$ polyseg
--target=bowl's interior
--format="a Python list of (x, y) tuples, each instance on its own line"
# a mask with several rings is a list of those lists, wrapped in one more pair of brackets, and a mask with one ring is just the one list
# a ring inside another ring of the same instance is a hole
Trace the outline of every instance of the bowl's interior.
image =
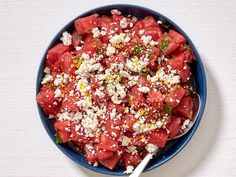
[[(179, 152), (189, 141), (196, 130), (200, 122), (205, 107), (206, 97), (206, 81), (205, 74), (202, 62), (198, 53), (196, 49), (193, 44), (189, 38), (179, 27), (166, 17), (152, 10), (137, 6), (131, 5), (111, 5), (94, 9), (83, 14), (78, 17), (83, 17), (95, 13), (102, 15), (110, 15), (110, 11), (115, 8), (120, 10), (124, 15), (130, 15), (134, 16), (138, 18), (144, 18), (145, 16), (152, 15), (156, 20), (160, 19), (164, 20), (174, 29), (184, 35), (187, 40), (192, 47), (198, 62), (194, 62), (192, 65), (192, 70), (194, 78), (196, 82), (196, 90), (200, 96), (202, 102), (199, 115), (198, 115), (196, 123), (188, 133), (182, 137), (176, 140), (168, 142), (167, 147), (157, 157), (153, 158), (145, 170), (146, 171), (153, 169), (159, 166), (169, 160)], [(53, 125), (53, 121), (48, 119), (48, 117), (44, 115), (39, 106), (38, 107), (39, 113), (43, 124), (46, 130), (50, 137), (57, 146), (61, 151), (74, 161), (85, 167), (97, 172), (103, 173), (111, 175), (123, 175), (124, 167), (120, 166), (112, 172), (106, 168), (102, 166), (95, 167), (88, 165), (83, 155), (73, 150), (70, 146), (66, 144), (58, 145), (55, 142), (54, 137), (55, 131)], [(64, 27), (54, 38), (50, 44), (48, 48), (50, 48), (58, 42), (61, 35), (64, 31), (69, 31), (71, 32), (74, 28), (73, 23), (74, 19)], [(40, 65), (37, 78), (36, 85), (36, 93), (39, 93), (40, 83), (43, 76), (43, 71), (45, 64), (46, 50)]]

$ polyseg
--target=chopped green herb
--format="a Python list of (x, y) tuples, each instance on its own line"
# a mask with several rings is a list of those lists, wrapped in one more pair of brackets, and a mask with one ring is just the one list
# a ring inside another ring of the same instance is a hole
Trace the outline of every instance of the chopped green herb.
[(163, 110), (167, 111), (167, 112), (170, 116), (172, 113), (172, 111), (173, 107), (166, 104), (163, 104)]
[(140, 73), (141, 76), (146, 76), (150, 73), (148, 72), (146, 72), (142, 71)]
[(81, 39), (83, 38), (79, 35), (74, 36), (75, 39)]
[(166, 36), (167, 37), (164, 37), (158, 46), (159, 49), (163, 52), (167, 52), (170, 41), (170, 38)]
[(55, 135), (55, 139), (57, 144), (61, 144), (62, 142), (62, 141), (58, 133), (55, 133), (54, 137)]
[(153, 57), (153, 53), (149, 53), (148, 56), (148, 58), (152, 58)]
[(81, 57), (76, 56), (72, 58), (74, 60), (75, 64), (75, 65), (78, 69), (83, 62), (85, 60)]
[(133, 49), (133, 54), (140, 55), (142, 52), (144, 48), (144, 46), (135, 46)]
[(162, 26), (163, 28), (168, 29), (170, 28), (170, 25), (166, 23), (163, 23)]
[(184, 43), (184, 48), (185, 50), (190, 51), (191, 49), (189, 45), (185, 44)]
[(106, 82), (104, 80), (102, 83), (103, 88), (104, 87), (106, 87)]
[(98, 55), (102, 55), (103, 53), (103, 51), (101, 47), (97, 47), (97, 53)]

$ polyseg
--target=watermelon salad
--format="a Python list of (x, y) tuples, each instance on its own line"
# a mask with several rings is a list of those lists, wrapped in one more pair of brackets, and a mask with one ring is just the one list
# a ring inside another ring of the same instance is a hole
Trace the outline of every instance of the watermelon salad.
[(94, 166), (102, 165), (113, 171), (121, 163), (126, 169), (125, 173), (130, 173), (140, 162), (148, 152), (153, 152), (157, 147), (164, 148), (168, 139), (173, 138), (185, 130), (192, 121), (193, 107), (193, 91), (190, 81), (191, 73), (190, 64), (194, 57), (192, 50), (184, 36), (172, 29), (161, 20), (154, 19), (151, 15), (141, 19), (131, 16), (123, 16), (119, 10), (113, 9), (110, 16), (104, 16), (96, 14), (76, 19), (74, 23), (74, 31), (64, 31), (60, 38), (60, 42), (50, 48), (47, 52), (43, 79), (41, 83), (41, 87), (36, 99), (42, 110), (48, 118), (53, 120), (56, 133), (55, 138), (57, 143), (71, 143), (83, 153), (89, 164)]

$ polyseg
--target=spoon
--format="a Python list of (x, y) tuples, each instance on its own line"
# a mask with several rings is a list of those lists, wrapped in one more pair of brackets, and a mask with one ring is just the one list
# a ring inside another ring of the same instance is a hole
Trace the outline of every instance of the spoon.
[[(198, 116), (201, 105), (201, 102), (200, 97), (196, 92), (193, 96), (194, 105), (193, 106), (193, 121), (191, 121), (187, 128), (180, 134), (177, 136), (171, 139), (168, 139), (168, 141), (171, 140), (173, 140), (181, 137), (185, 135), (192, 127), (196, 121)], [(148, 163), (157, 152), (158, 152), (159, 148), (156, 148), (152, 153), (148, 153), (138, 166), (135, 169), (129, 177), (139, 177), (139, 176), (142, 172)]]

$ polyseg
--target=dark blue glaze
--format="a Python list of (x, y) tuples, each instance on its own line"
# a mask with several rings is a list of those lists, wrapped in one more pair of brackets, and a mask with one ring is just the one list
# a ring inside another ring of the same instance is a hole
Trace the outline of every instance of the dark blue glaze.
[[(193, 135), (195, 133), (202, 118), (205, 107), (207, 94), (207, 90), (206, 79), (204, 68), (199, 53), (190, 39), (183, 30), (172, 21), (168, 18), (161, 14), (153, 10), (138, 6), (134, 5), (117, 4), (113, 5), (110, 5), (97, 8), (84, 13), (76, 18), (83, 17), (92, 14), (97, 13), (101, 15), (110, 15), (110, 11), (115, 8), (120, 10), (124, 15), (130, 15), (134, 16), (138, 18), (142, 18), (148, 15), (153, 16), (157, 20), (161, 18), (165, 20), (174, 29), (184, 35), (188, 42), (191, 46), (195, 54), (197, 61), (192, 64), (192, 70), (196, 84), (196, 89), (201, 98), (201, 102), (202, 102), (199, 115), (195, 124), (189, 132), (184, 136), (174, 141), (168, 143), (166, 150), (162, 152), (159, 156), (151, 160), (145, 171), (151, 170), (161, 165), (169, 160), (179, 153), (186, 145), (189, 142)], [(54, 137), (55, 131), (53, 127), (53, 121), (48, 119), (42, 111), (38, 104), (37, 106), (40, 117), (44, 127), (51, 139), (58, 148), (67, 156), (75, 162), (81, 165), (86, 168), (96, 172), (111, 175), (123, 176), (124, 167), (120, 166), (116, 169), (112, 171), (100, 165), (97, 167), (90, 166), (87, 162), (83, 155), (79, 153), (74, 151), (70, 146), (66, 144), (60, 145), (56, 144)], [(73, 26), (73, 22), (75, 19), (69, 23), (55, 36), (43, 55), (42, 60), (40, 64), (37, 76), (36, 85), (36, 95), (39, 91), (40, 87), (40, 83), (43, 76), (43, 72), (45, 65), (45, 61), (47, 50), (57, 43), (59, 42), (59, 38), (64, 31), (72, 31), (74, 27)]]

